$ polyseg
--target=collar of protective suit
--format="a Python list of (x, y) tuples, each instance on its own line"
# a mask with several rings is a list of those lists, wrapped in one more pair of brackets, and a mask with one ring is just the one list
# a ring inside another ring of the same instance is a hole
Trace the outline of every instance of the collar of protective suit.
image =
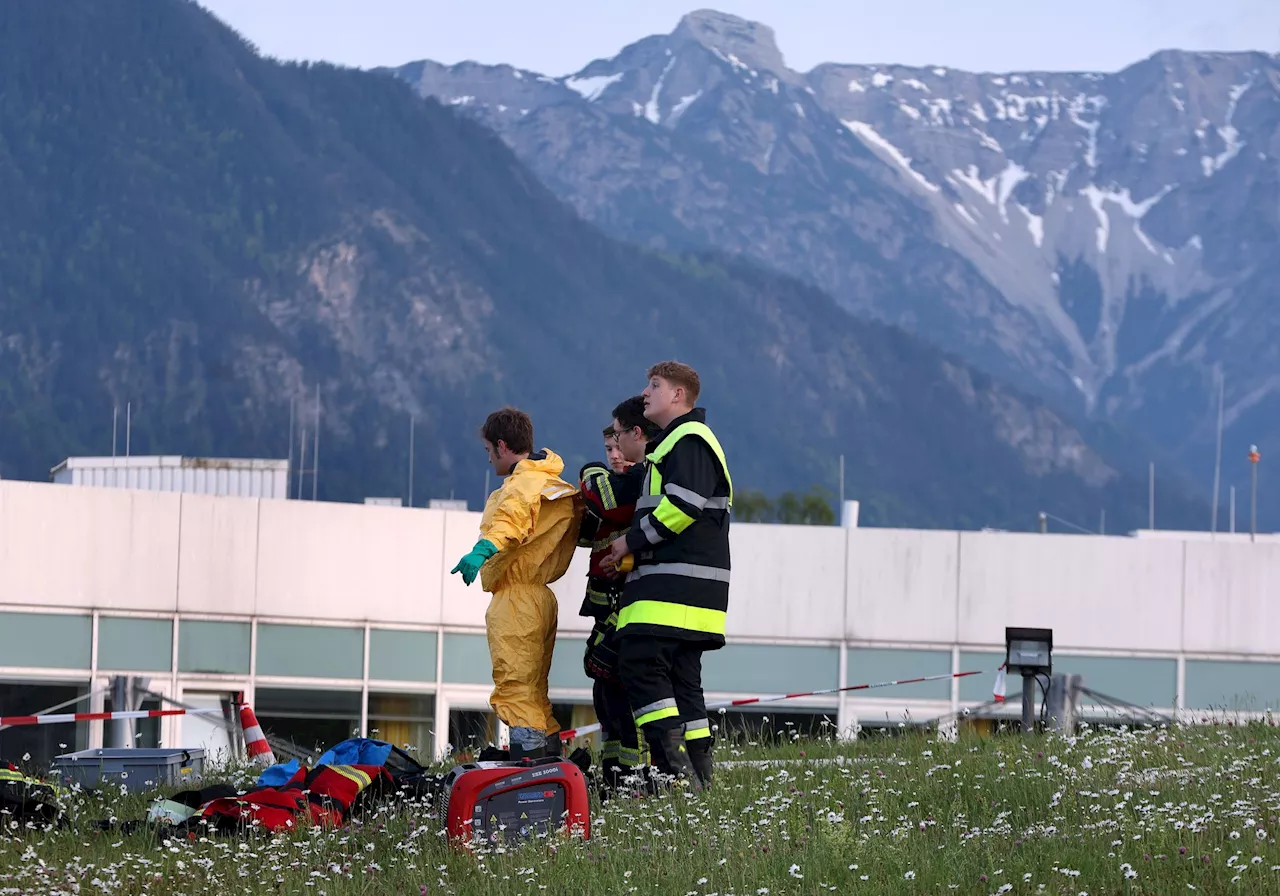
[(547, 448), (543, 448), (520, 461), (514, 466), (510, 475), (513, 476), (524, 473), (538, 473), (552, 477), (557, 477), (563, 472), (564, 462), (556, 453)]
[(481, 522), (481, 536), (488, 539), (500, 552), (480, 568), (481, 587), (490, 592), (509, 584), (548, 584), (563, 575), (576, 547), (577, 529), (582, 510), (577, 486), (559, 477), (565, 465), (560, 457), (546, 448), (516, 464), (512, 472), (488, 498)]

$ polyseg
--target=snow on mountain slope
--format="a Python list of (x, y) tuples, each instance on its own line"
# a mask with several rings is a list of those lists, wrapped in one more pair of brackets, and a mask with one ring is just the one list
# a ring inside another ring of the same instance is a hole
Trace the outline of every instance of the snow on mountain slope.
[(562, 80), (507, 69), (419, 63), (397, 71), (416, 87), (493, 126), (549, 186), (581, 213), (615, 233), (660, 247), (703, 243), (740, 253), (824, 287), (850, 309), (903, 324), (993, 371), (1148, 434), (1197, 465), (1212, 457), (1217, 374), (1227, 376), (1227, 418), (1245, 443), (1280, 434), (1280, 306), (1267, 298), (1280, 239), (1280, 59), (1269, 54), (1160, 52), (1117, 73), (971, 73), (948, 68), (824, 64), (804, 74), (788, 69), (768, 27), (705, 9), (685, 17), (671, 34), (646, 37)]

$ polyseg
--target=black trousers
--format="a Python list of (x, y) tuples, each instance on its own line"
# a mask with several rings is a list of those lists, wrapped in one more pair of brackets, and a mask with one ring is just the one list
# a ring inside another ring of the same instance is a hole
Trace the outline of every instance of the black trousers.
[(643, 635), (627, 635), (625, 629), (620, 634), (618, 644), (619, 673), (636, 723), (647, 730), (665, 731), (692, 723), (706, 723), (705, 699), (701, 682), (703, 645), (689, 640)]
[(642, 748), (639, 727), (635, 724), (625, 689), (617, 677), (611, 679), (595, 680), (593, 688), (593, 703), (597, 719), (601, 725), (601, 739), (603, 743), (602, 760), (615, 759), (621, 764), (634, 767), (642, 764), (645, 752)]

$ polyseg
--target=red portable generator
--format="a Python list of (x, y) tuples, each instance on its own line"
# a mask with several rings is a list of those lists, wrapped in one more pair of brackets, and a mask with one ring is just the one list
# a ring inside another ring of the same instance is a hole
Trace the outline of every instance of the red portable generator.
[(583, 771), (575, 764), (557, 756), (538, 760), (477, 762), (456, 766), (441, 782), (440, 816), (451, 842), (466, 846), (477, 840), (508, 843), (566, 829), (574, 835), (588, 840), (590, 821), (588, 791)]

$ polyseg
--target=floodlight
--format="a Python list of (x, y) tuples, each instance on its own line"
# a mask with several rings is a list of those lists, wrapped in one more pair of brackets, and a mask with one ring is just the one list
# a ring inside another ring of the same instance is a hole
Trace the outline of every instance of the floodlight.
[(1008, 674), (1028, 675), (1032, 676), (1040, 674), (1052, 675), (1052, 629), (1006, 627), (1006, 670)]
[(1024, 733), (1034, 730), (1034, 708), (1035, 680), (1038, 675), (1050, 676), (1052, 672), (1052, 629), (1006, 627), (1006, 673), (1023, 677), (1022, 702), (1022, 726)]

